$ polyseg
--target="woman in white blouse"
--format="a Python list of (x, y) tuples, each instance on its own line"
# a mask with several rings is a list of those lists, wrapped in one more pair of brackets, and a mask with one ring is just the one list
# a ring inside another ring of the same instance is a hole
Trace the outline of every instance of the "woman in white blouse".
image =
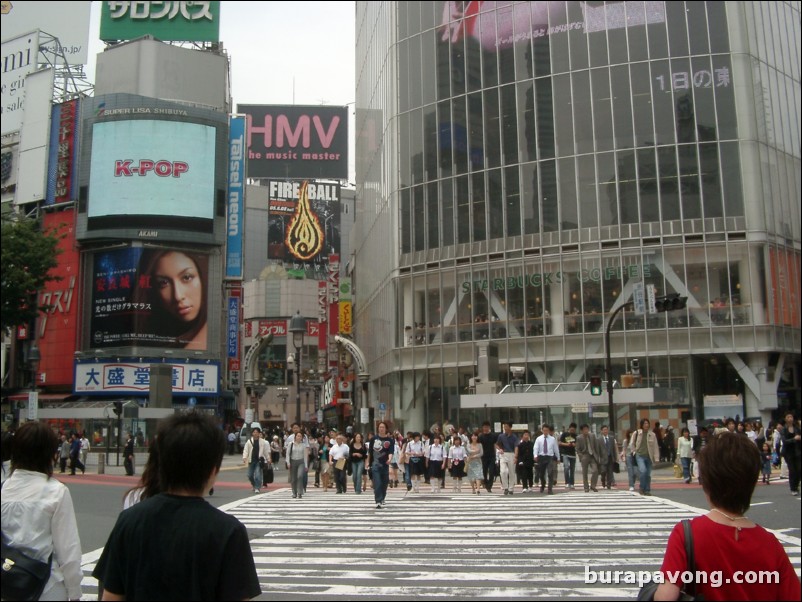
[(426, 465), (430, 479), (432, 489), (432, 493), (437, 493), (440, 489), (440, 485), (446, 460), (443, 446), (439, 435), (434, 435), (432, 439), (432, 443), (425, 451)]
[(37, 422), (27, 422), (18, 429), (13, 439), (11, 459), (11, 474), (2, 486), (2, 532), (6, 543), (33, 558), (45, 562), (52, 556), (51, 576), (39, 600), (78, 600), (81, 596), (81, 549), (76, 518), (70, 493), (65, 485), (53, 478), (53, 451), (58, 445), (58, 438), (47, 425)]

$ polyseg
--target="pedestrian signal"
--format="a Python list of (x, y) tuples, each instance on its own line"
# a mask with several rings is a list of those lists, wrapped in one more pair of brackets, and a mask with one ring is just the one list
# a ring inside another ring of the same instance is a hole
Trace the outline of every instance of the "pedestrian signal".
[(602, 380), (600, 376), (592, 376), (590, 379), (590, 391), (592, 396), (598, 396), (602, 395)]

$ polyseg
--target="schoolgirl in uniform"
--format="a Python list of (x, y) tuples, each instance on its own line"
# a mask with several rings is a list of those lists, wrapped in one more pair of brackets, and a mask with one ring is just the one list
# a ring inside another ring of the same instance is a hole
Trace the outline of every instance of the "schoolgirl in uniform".
[(432, 439), (432, 445), (427, 448), (426, 453), (426, 463), (430, 479), (432, 489), (432, 493), (438, 493), (440, 490), (441, 480), (444, 474), (444, 467), (446, 460), (440, 436), (435, 434)]
[(461, 492), (462, 479), (465, 475), (465, 467), (467, 456), (467, 452), (459, 436), (455, 436), (448, 453), (448, 464), (453, 482), (453, 492)]
[(421, 477), (424, 473), (424, 448), (421, 439), (421, 433), (415, 432), (412, 440), (407, 443), (406, 449), (408, 461), (407, 462), (407, 469), (409, 472), (413, 489), (416, 493), (419, 492), (419, 486)]

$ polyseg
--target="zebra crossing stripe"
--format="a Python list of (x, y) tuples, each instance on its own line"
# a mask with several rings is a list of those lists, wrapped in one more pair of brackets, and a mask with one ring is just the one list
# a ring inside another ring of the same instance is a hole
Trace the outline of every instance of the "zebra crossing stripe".
[[(638, 584), (585, 583), (585, 571), (656, 571), (660, 567), (669, 534), (678, 521), (707, 511), (657, 497), (644, 497), (623, 491), (604, 491), (597, 494), (572, 493), (555, 496), (524, 495), (416, 494), (403, 495), (401, 491), (388, 491), (387, 508), (376, 509), (371, 490), (361, 495), (335, 495), (312, 491), (297, 501), (286, 488), (232, 502), (220, 508), (243, 522), (252, 536), (251, 545), (264, 599), (321, 598), (331, 596), (364, 599), (458, 598), (480, 597), (536, 599), (564, 597), (567, 591), (580, 598), (633, 599), (638, 592)], [(773, 530), (788, 553), (796, 570), (800, 574), (800, 540)], [(100, 550), (84, 555), (84, 572), (88, 577), (99, 555)], [(91, 599), (98, 585), (92, 578), (84, 578), (85, 599)]]

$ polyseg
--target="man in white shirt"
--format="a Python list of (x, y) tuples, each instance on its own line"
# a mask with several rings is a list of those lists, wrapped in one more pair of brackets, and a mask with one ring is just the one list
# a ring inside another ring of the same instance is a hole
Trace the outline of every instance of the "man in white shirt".
[(551, 434), (551, 425), (544, 424), (542, 427), (542, 434), (535, 440), (534, 452), (537, 470), (536, 481), (540, 482), (540, 491), (543, 492), (546, 487), (546, 480), (548, 477), (548, 494), (553, 494), (554, 476), (554, 471), (551, 470), (553, 464), (559, 462), (559, 447), (557, 441)]
[(271, 461), (270, 449), (269, 445), (261, 436), (261, 429), (258, 425), (252, 428), (251, 436), (247, 441), (244, 448), (242, 457), (243, 463), (248, 465), (248, 478), (252, 485), (254, 493), (259, 493), (263, 484), (263, 466), (269, 465)]
[(80, 440), (81, 444), (80, 451), (80, 459), (82, 464), (86, 465), (86, 461), (88, 453), (90, 449), (90, 442), (86, 435), (85, 431)]
[(331, 447), (329, 451), (330, 462), (333, 467), (335, 486), (336, 484), (336, 493), (341, 494), (346, 492), (346, 471), (347, 461), (349, 454), (349, 447), (345, 442), (344, 436), (340, 434), (336, 436), (335, 443)]

